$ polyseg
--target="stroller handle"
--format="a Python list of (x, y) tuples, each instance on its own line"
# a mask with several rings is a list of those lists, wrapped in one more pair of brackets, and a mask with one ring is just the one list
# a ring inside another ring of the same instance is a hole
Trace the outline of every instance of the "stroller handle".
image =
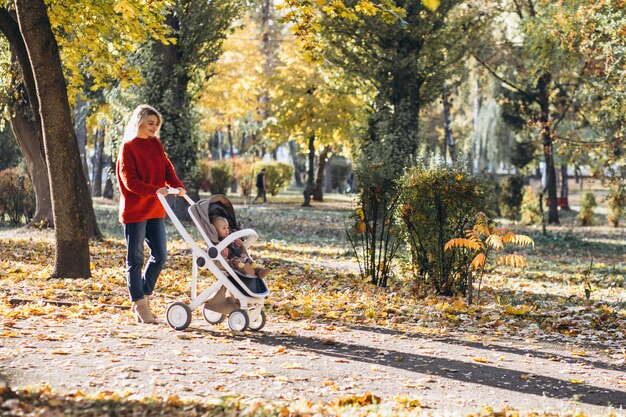
[[(176, 195), (180, 193), (180, 190), (176, 188), (172, 188), (168, 187), (167, 189), (168, 195)], [(186, 194), (182, 196), (186, 201), (187, 201), (189, 205), (193, 205), (195, 202)], [(164, 205), (165, 199), (163, 195), (159, 193), (157, 193), (157, 195), (162, 204)]]

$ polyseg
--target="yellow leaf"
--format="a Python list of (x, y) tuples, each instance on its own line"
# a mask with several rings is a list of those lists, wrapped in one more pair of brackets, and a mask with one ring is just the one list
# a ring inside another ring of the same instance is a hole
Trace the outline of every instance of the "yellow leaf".
[(491, 363), (491, 361), (485, 358), (475, 357), (471, 358), (476, 362), (483, 363)]
[(476, 270), (482, 270), (484, 267), (486, 259), (485, 255), (483, 253), (479, 253), (474, 259), (471, 264), (472, 268)]
[(531, 375), (526, 374), (522, 374), (521, 376), (520, 374), (520, 378), (524, 380), (528, 380), (530, 376)]
[(569, 379), (569, 382), (575, 384), (583, 383), (585, 381), (578, 379)]
[(527, 313), (531, 308), (530, 306), (524, 305), (519, 305), (514, 307), (510, 305), (506, 305), (508, 306), (505, 306), (505, 310), (508, 314), (515, 315), (523, 315)]
[(436, 11), (440, 4), (440, 0), (422, 0), (423, 5), (432, 11)]

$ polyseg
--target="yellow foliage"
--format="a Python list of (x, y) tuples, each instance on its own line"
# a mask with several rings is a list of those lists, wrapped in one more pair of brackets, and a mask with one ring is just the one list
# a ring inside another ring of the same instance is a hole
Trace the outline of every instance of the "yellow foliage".
[(485, 254), (481, 253), (480, 253), (476, 255), (471, 264), (471, 267), (475, 269), (476, 270), (480, 270), (484, 269), (486, 258)]
[(474, 240), (469, 239), (465, 238), (458, 238), (448, 241), (444, 246), (444, 250), (448, 250), (454, 248), (466, 248), (478, 251), (481, 249), (480, 245)]
[(523, 256), (519, 255), (512, 254), (508, 254), (500, 257), (495, 260), (496, 263), (516, 267), (522, 267), (527, 266), (527, 261)]

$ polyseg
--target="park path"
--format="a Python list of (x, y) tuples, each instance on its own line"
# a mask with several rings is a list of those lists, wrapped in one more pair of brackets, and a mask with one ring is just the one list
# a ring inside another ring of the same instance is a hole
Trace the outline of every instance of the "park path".
[(136, 325), (131, 322), (127, 311), (107, 311), (96, 317), (56, 320), (53, 314), (16, 321), (0, 338), (0, 371), (13, 387), (47, 384), (58, 392), (91, 392), (114, 391), (135, 398), (153, 395), (200, 399), (231, 394), (285, 401), (304, 399), (319, 402), (370, 392), (386, 400), (402, 395), (419, 400), (427, 413), (435, 415), (479, 411), (482, 406), (523, 410), (567, 412), (579, 409), (590, 415), (624, 414), (626, 395), (625, 355), (619, 349), (515, 338), (495, 338), (469, 333), (429, 335), (398, 332), (383, 327), (347, 327), (328, 323), (280, 320), (270, 314), (263, 332), (232, 335), (225, 325), (211, 326), (195, 313), (191, 327), (183, 332), (174, 331), (165, 325)]

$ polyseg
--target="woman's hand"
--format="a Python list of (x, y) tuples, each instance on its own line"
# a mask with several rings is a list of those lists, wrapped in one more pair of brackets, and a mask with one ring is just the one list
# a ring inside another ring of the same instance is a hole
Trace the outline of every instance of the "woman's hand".
[(177, 187), (177, 188), (179, 191), (180, 192), (176, 195), (179, 197), (183, 197), (182, 196), (186, 195), (186, 191), (185, 188), (181, 187)]
[(166, 187), (162, 187), (157, 190), (157, 194), (162, 194), (160, 195), (167, 196), (168, 194), (168, 188)]
[(229, 249), (228, 248), (224, 248), (221, 253), (224, 258), (228, 258), (229, 253)]

